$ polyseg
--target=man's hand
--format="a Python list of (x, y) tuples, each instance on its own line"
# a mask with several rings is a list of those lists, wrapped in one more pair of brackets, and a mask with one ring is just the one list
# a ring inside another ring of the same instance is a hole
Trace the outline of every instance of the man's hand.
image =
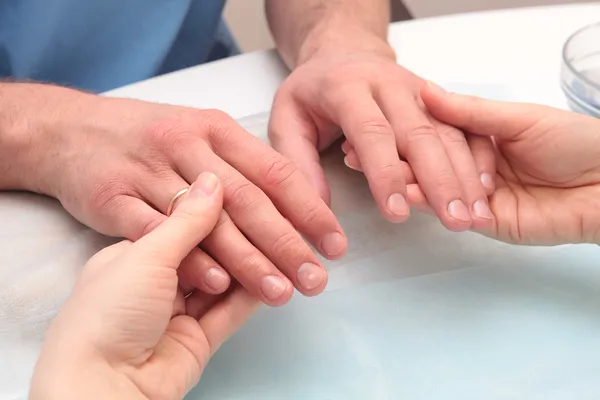
[[(293, 70), (276, 95), (268, 134), (275, 149), (293, 160), (327, 201), (329, 193), (319, 161), (319, 153), (344, 134), (354, 150), (382, 214), (391, 221), (402, 222), (409, 216), (406, 187), (407, 178), (416, 179), (439, 218), (447, 228), (458, 231), (470, 228), (489, 226), (492, 220), (486, 197), (493, 191), (494, 163), (491, 140), (475, 136), (467, 141), (463, 133), (430, 117), (423, 106), (419, 93), (424, 80), (396, 64), (394, 52), (385, 40), (387, 21), (385, 17), (387, 2), (355, 0), (349, 2), (312, 0), (303, 3), (299, 0), (284, 4), (276, 1), (269, 1), (272, 28), (284, 60)], [(278, 22), (281, 17), (288, 17), (287, 24)], [(296, 19), (292, 18), (290, 8), (295, 10)], [(304, 40), (293, 39), (304, 33)]]
[(254, 295), (270, 305), (282, 305), (290, 299), (294, 286), (304, 295), (316, 295), (326, 287), (327, 273), (298, 230), (328, 259), (343, 256), (347, 241), (335, 217), (294, 164), (245, 131), (223, 112), (154, 104), (135, 100), (104, 98), (60, 88), (33, 85), (5, 84), (2, 99), (23, 99), (23, 104), (4, 127), (9, 134), (19, 161), (17, 170), (35, 171), (35, 179), (24, 179), (29, 187), (11, 187), (36, 191), (56, 197), (73, 216), (101, 233), (136, 240), (153, 230), (166, 219), (165, 213), (173, 197), (203, 172), (210, 171), (218, 176), (224, 187), (224, 209), (216, 228), (196, 250), (186, 260), (179, 272), (185, 283), (183, 289), (190, 292), (194, 286), (208, 293), (222, 293), (229, 285), (228, 272)]

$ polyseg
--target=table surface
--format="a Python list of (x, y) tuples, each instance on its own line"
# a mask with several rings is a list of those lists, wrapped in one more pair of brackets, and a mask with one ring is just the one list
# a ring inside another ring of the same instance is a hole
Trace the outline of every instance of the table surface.
[[(600, 372), (600, 316), (595, 305), (600, 301), (600, 274), (596, 272), (599, 254), (595, 246), (568, 246), (553, 248), (520, 248), (496, 243), (471, 233), (450, 234), (428, 217), (417, 216), (404, 226), (392, 228), (378, 217), (364, 184), (342, 166), (334, 154), (324, 159), (334, 192), (334, 210), (339, 215), (353, 245), (345, 262), (330, 264), (332, 286), (325, 295), (308, 300), (297, 296), (289, 307), (263, 311), (215, 357), (200, 387), (189, 397), (216, 398), (376, 398), (380, 399), (493, 398), (599, 398), (597, 377)], [(569, 33), (600, 18), (600, 4), (588, 4), (459, 15), (393, 24), (389, 33), (400, 63), (427, 78), (446, 84), (458, 83), (505, 89), (511, 98), (564, 106), (558, 83), (561, 47)], [(1, 194), (0, 199), (0, 365), (0, 398), (22, 397), (46, 327), (67, 294), (85, 260), (108, 241), (72, 220), (54, 201), (25, 194)], [(266, 112), (286, 71), (272, 50), (245, 55), (159, 77), (106, 93), (111, 95), (205, 108), (221, 108), (237, 118)], [(245, 120), (248, 130), (264, 138), (264, 116)]]

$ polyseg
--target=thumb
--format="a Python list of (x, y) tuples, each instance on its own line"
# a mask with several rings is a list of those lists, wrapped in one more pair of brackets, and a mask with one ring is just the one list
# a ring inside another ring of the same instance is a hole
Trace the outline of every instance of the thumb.
[(473, 134), (487, 136), (494, 136), (506, 140), (516, 139), (520, 134), (529, 129), (542, 119), (547, 112), (546, 107), (532, 104), (501, 102), (477, 97), (450, 93), (429, 81), (421, 90), (421, 97), (431, 115), (439, 121), (456, 127)]
[(153, 262), (172, 267), (178, 268), (183, 259), (213, 230), (221, 213), (223, 202), (223, 188), (217, 177), (211, 173), (202, 173), (192, 185), (189, 190), (180, 200), (172, 215), (150, 233), (138, 240), (133, 246), (138, 255)]
[(269, 139), (274, 149), (292, 161), (300, 170), (308, 180), (311, 185), (319, 194), (326, 204), (330, 204), (330, 191), (326, 181), (325, 175), (320, 163), (320, 158), (318, 148), (318, 133), (316, 127), (309, 117), (303, 115), (298, 106), (291, 100), (287, 101), (282, 99), (274, 102), (269, 125)]

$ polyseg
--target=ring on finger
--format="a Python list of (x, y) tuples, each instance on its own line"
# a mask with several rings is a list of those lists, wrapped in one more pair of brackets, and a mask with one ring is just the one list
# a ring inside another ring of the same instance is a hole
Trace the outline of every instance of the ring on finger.
[(174, 208), (177, 202), (184, 194), (188, 192), (189, 188), (185, 188), (176, 193), (170, 202), (167, 209), (166, 216), (168, 217), (171, 215)]

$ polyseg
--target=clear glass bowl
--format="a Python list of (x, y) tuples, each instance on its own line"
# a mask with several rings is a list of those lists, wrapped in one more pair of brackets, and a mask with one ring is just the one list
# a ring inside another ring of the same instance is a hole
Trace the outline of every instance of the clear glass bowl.
[(566, 97), (571, 110), (600, 118), (600, 22), (585, 27), (572, 34), (566, 42), (563, 48), (563, 54), (561, 76), (561, 87)]

